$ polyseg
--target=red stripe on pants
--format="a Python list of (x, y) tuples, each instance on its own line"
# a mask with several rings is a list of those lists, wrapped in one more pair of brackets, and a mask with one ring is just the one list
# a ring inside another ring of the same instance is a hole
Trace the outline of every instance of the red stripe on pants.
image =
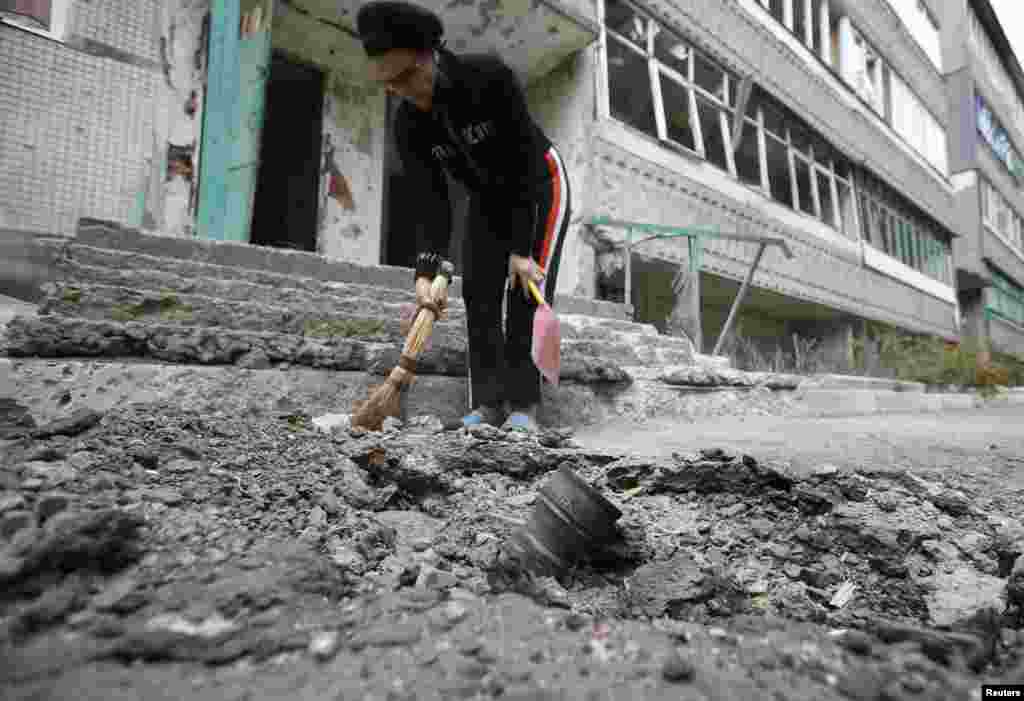
[(561, 191), (561, 184), (558, 166), (553, 155), (549, 151), (546, 155), (547, 164), (552, 180), (552, 200), (548, 215), (538, 263), (542, 268), (546, 268), (548, 261), (552, 242), (556, 233), (555, 229), (560, 209)]

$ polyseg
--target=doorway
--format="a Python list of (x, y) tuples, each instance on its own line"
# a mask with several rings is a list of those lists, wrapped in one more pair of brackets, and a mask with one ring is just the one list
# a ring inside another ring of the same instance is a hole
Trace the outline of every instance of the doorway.
[(250, 240), (252, 244), (280, 247), (315, 252), (317, 247), (318, 209), (321, 164), (324, 97), (324, 75), (319, 69), (292, 60), (278, 52), (273, 52), (267, 84), (266, 104), (260, 150), (260, 164), (256, 187)]

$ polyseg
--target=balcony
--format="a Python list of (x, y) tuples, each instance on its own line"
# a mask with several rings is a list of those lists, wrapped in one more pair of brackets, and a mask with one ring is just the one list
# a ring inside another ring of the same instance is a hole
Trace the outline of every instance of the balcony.
[[(572, 54), (586, 47), (598, 38), (599, 28), (592, 4), (583, 0), (522, 0), (505, 2), (499, 10), (491, 3), (480, 0), (469, 0), (455, 4), (444, 0), (422, 0), (419, 4), (438, 13), (444, 20), (448, 45), (455, 53), (496, 51), (528, 85), (545, 75)], [(357, 0), (278, 0), (273, 25), (273, 43), (275, 47), (357, 83), (363, 81), (366, 71), (366, 59), (355, 32), (355, 16), (362, 3)]]

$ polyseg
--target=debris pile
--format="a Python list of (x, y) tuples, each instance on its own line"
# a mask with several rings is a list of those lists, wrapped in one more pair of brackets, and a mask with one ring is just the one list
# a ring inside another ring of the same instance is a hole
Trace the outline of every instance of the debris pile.
[[(136, 405), (37, 427), (16, 418), (0, 462), (0, 654), (13, 662), (0, 671), (0, 684), (31, 693), (70, 694), (84, 674), (95, 684), (144, 689), (145, 675), (157, 675), (175, 698), (238, 698), (244, 688), (308, 688), (324, 698), (439, 698), (489, 696), (544, 698), (553, 688), (580, 699), (609, 688), (630, 699), (676, 684), (719, 698), (966, 698), (982, 675), (1016, 679), (1019, 647), (1018, 614), (1024, 599), (1024, 526), (950, 476), (941, 481), (898, 470), (842, 471), (824, 464), (811, 475), (715, 449), (655, 459), (585, 450), (563, 431), (527, 435), (484, 427), (448, 433), (427, 416), (373, 434), (296, 414), (264, 418), (194, 412), (170, 405)], [(509, 547), (558, 470), (578, 476), (622, 512), (607, 539), (553, 577), (509, 556)]]

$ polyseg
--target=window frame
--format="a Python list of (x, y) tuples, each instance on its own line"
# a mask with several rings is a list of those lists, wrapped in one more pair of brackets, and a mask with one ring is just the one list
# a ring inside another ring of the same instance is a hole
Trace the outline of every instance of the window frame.
[[(864, 240), (875, 249), (928, 277), (947, 285), (953, 285), (951, 269), (952, 242), (944, 239), (940, 234), (940, 230), (924, 215), (902, 203), (897, 192), (875, 177), (861, 173), (858, 184), (858, 194), (862, 201), (862, 208), (869, 213), (869, 221), (861, 223)], [(875, 243), (876, 233), (882, 244), (881, 248)]]
[(1024, 327), (1024, 288), (1000, 271), (990, 267), (993, 285), (988, 288), (988, 297), (986, 301), (986, 309), (1011, 322)]
[[(1014, 172), (1015, 164), (1024, 162), (1021, 157), (1021, 152), (1006, 129), (1002, 121), (993, 109), (991, 103), (982, 93), (975, 83), (974, 128), (991, 151), (994, 158), (1016, 179), (1018, 174)], [(1004, 137), (1007, 145), (1005, 157), (1001, 156), (996, 146), (996, 135), (1001, 133)], [(991, 123), (991, 139), (982, 126), (982, 115), (986, 115)], [(1022, 186), (1021, 180), (1017, 179), (1018, 187)]]
[(50, 26), (47, 30), (34, 26), (27, 22), (23, 23), (15, 19), (0, 18), (0, 25), (16, 28), (63, 44), (68, 39), (71, 20), (71, 10), (72, 0), (50, 0)]
[[(1010, 246), (1020, 257), (1024, 258), (1024, 218), (1013, 207), (1010, 201), (986, 178), (982, 178), (982, 216), (983, 226)], [(1005, 211), (1009, 230), (1005, 233), (999, 229), (999, 217)]]
[[(702, 160), (709, 165), (725, 172), (735, 181), (798, 213), (815, 219), (851, 240), (858, 241), (861, 235), (857, 205), (858, 189), (852, 166), (848, 178), (838, 176), (832, 154), (840, 155), (833, 145), (758, 86), (771, 108), (777, 110), (784, 126), (785, 139), (768, 130), (765, 105), (759, 105), (754, 115), (746, 112), (740, 121), (740, 130), (755, 129), (761, 183), (756, 185), (741, 178), (737, 169), (732, 130), (736, 109), (736, 88), (739, 78), (681, 33), (661, 24), (639, 4), (630, 0), (614, 0), (642, 18), (645, 24), (644, 48), (607, 25), (607, 0), (602, 0), (601, 14), (604, 102), (599, 111), (606, 118), (656, 141), (662, 146)], [(637, 128), (612, 114), (612, 83), (608, 55), (609, 41), (615, 41), (647, 60), (647, 74), (655, 118), (655, 134)], [(668, 133), (668, 117), (664, 98), (663, 81), (669, 81), (686, 95), (693, 149), (672, 139)], [(785, 148), (787, 174), (791, 201), (785, 202), (774, 197), (769, 167), (768, 138), (773, 138)], [(700, 110), (702, 103), (710, 104), (718, 116), (715, 125), (725, 146), (726, 168), (722, 168), (708, 157), (708, 139)], [(687, 49), (688, 57), (685, 76), (675, 67), (658, 59), (657, 37), (664, 32)], [(698, 59), (722, 73), (721, 95), (711, 92), (697, 81)], [(807, 169), (810, 183), (811, 212), (801, 208), (796, 166), (796, 158), (801, 159)], [(805, 151), (795, 147), (792, 132), (795, 127), (807, 132), (812, 145)], [(820, 174), (828, 183), (828, 198), (831, 202), (831, 216), (823, 218)], [(813, 144), (817, 141), (824, 143), (829, 151), (820, 157), (815, 157)], [(849, 194), (848, 200), (840, 199), (840, 182)]]

